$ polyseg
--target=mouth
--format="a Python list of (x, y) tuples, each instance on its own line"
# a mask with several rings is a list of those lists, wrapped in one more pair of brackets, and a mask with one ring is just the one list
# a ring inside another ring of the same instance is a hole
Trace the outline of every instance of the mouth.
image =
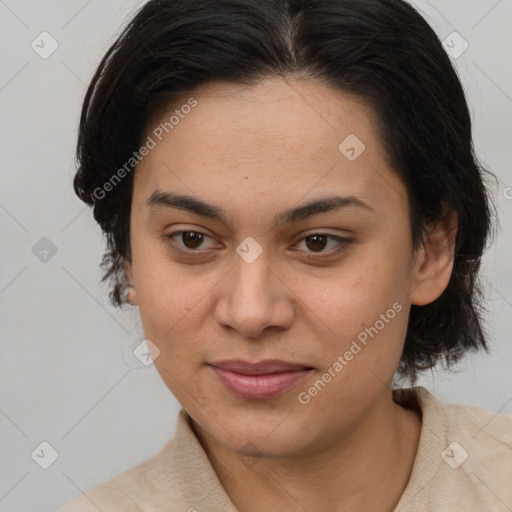
[(257, 363), (246, 362), (239, 360), (227, 360), (208, 364), (225, 387), (237, 397), (252, 400), (260, 400), (272, 398), (280, 395), (292, 388), (312, 372), (314, 368), (299, 364), (277, 360), (268, 360)]

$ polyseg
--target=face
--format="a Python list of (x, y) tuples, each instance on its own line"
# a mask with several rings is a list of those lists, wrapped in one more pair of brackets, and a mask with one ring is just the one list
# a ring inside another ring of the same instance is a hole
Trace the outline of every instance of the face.
[[(243, 453), (273, 456), (310, 453), (356, 430), (389, 396), (389, 389), (402, 352), (410, 305), (426, 303), (442, 292), (442, 284), (435, 290), (421, 282), (424, 252), (412, 253), (406, 188), (389, 166), (375, 128), (378, 124), (369, 108), (356, 99), (320, 83), (277, 78), (249, 87), (217, 82), (201, 88), (163, 115), (147, 134), (155, 143), (135, 172), (131, 214), (131, 260), (126, 269), (134, 287), (128, 298), (139, 307), (145, 337), (159, 349), (154, 365), (170, 390), (202, 430), (224, 447)], [(163, 131), (161, 123), (169, 120), (174, 110), (187, 102), (194, 107), (180, 109), (179, 122)]]

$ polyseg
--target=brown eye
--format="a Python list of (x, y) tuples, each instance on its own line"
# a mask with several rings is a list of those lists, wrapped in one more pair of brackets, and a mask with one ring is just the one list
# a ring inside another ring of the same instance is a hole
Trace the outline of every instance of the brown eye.
[[(164, 235), (164, 238), (171, 241), (171, 247), (178, 252), (191, 254), (196, 253), (198, 255), (208, 250), (219, 248), (219, 243), (216, 244), (214, 239), (208, 235), (204, 233), (191, 230), (185, 231), (185, 230), (172, 232), (174, 233)], [(210, 241), (210, 245), (208, 247), (208, 240)]]
[(182, 232), (181, 237), (184, 246), (190, 249), (195, 249), (199, 247), (202, 243), (204, 238), (204, 234), (192, 231), (188, 231), (186, 232)]
[(320, 251), (324, 249), (327, 244), (327, 237), (328, 236), (315, 234), (315, 235), (308, 236), (304, 239), (306, 242), (307, 247), (313, 251)]
[(313, 233), (302, 237), (296, 246), (303, 253), (305, 257), (313, 259), (313, 258), (330, 257), (344, 251), (351, 242), (351, 240), (343, 237), (327, 233)]

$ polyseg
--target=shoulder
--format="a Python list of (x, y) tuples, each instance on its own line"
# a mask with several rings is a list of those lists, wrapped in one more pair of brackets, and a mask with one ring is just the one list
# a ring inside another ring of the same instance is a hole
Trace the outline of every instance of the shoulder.
[(434, 398), (438, 409), (444, 413), (447, 423), (447, 434), (456, 442), (458, 438), (461, 444), (466, 442), (469, 457), (469, 449), (474, 457), (488, 460), (493, 459), (493, 466), (508, 465), (508, 469), (512, 469), (512, 415), (492, 411), (471, 405), (445, 402)]
[(480, 510), (500, 510), (505, 503), (507, 507), (512, 507), (512, 416), (484, 409), (476, 406), (438, 401), (438, 407), (444, 411), (447, 419), (447, 427), (445, 439), (446, 446), (441, 454), (443, 461), (445, 479), (450, 479), (477, 504)]
[[(167, 456), (171, 444), (172, 438), (160, 452), (129, 468), (123, 472), (91, 488), (57, 511), (58, 512), (104, 512), (142, 512), (148, 510), (158, 510), (157, 506), (166, 501), (168, 506), (174, 502), (178, 494), (175, 483), (173, 465)], [(163, 479), (167, 480), (164, 485)]]
[(90, 489), (73, 500), (58, 510), (57, 512), (98, 512), (99, 509), (103, 512), (141, 512), (141, 509), (135, 504), (131, 498), (115, 487), (107, 483), (102, 483)]
[(211, 510), (226, 512), (235, 509), (229, 500), (207, 456), (189, 424), (186, 412), (182, 409), (178, 415), (175, 432), (159, 452), (120, 474), (88, 490), (56, 512), (59, 512), (138, 512), (158, 512), (164, 510), (170, 512), (193, 510), (195, 505), (199, 511), (207, 501)]
[(422, 428), (417, 455), (408, 487), (397, 510), (410, 511), (431, 510), (442, 511), (463, 510), (467, 512), (479, 512), (483, 510), (500, 510), (505, 505), (512, 508), (512, 416), (470, 405), (454, 403), (441, 400), (422, 387), (403, 390), (406, 394), (400, 393), (401, 401), (418, 404), (422, 415)]
[(412, 388), (399, 390), (400, 401), (421, 410), (423, 423), (428, 429), (433, 429), (438, 436), (446, 436), (464, 441), (469, 445), (474, 446), (484, 445), (507, 451), (512, 450), (512, 415), (491, 411), (477, 406), (444, 401), (438, 398), (425, 388), (421, 387)]
[[(470, 431), (475, 435), (483, 431), (488, 435), (503, 440), (510, 445), (512, 444), (512, 431), (509, 429), (512, 424), (512, 415), (496, 412), (471, 405), (443, 402), (447, 412), (453, 422), (457, 424), (461, 427), (467, 426), (478, 427), (477, 433)], [(462, 419), (465, 421), (460, 421)]]

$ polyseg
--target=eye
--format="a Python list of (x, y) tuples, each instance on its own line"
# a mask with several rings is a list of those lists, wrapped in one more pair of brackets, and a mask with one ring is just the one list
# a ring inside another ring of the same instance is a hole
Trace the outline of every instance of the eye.
[[(303, 242), (306, 248), (305, 252), (308, 253), (308, 258), (312, 254), (318, 254), (321, 256), (331, 256), (341, 251), (345, 248), (346, 244), (350, 243), (350, 240), (343, 237), (326, 233), (312, 233), (300, 238), (299, 243), (294, 246), (295, 248)], [(332, 250), (323, 250), (330, 245)], [(338, 242), (334, 243), (329, 244), (329, 242)]]
[(196, 231), (188, 230), (190, 231), (176, 231), (170, 234), (165, 236), (166, 239), (170, 239), (174, 241), (175, 237), (179, 240), (178, 245), (179, 245), (178, 250), (197, 252), (196, 249), (201, 249), (205, 250), (212, 249), (219, 246), (219, 243), (215, 246), (205, 248), (204, 245), (205, 240), (209, 239), (214, 240), (204, 233)]

